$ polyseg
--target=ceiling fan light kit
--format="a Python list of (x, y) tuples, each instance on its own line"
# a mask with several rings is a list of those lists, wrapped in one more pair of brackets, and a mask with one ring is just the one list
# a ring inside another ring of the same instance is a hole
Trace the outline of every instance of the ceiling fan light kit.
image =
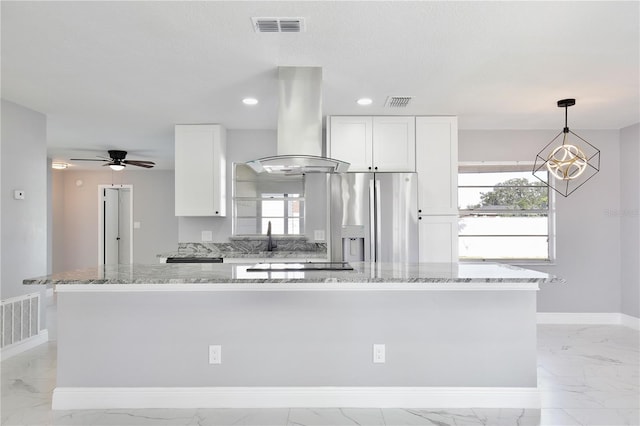
[(109, 158), (100, 157), (95, 159), (70, 159), (70, 161), (95, 161), (108, 162), (102, 166), (109, 166), (112, 170), (117, 171), (121, 171), (128, 165), (136, 166), (146, 168), (150, 168), (154, 167), (155, 163), (151, 161), (135, 160), (126, 160), (127, 151), (117, 150), (108, 150)]
[(112, 170), (116, 171), (120, 171), (124, 169), (125, 167), (124, 165), (120, 164), (108, 164), (108, 165)]
[[(565, 109), (565, 126), (562, 131), (547, 144), (536, 156), (533, 172), (534, 176), (546, 185), (566, 197), (572, 193), (600, 171), (600, 150), (569, 129), (567, 122), (567, 113), (568, 107), (575, 105), (575, 99), (562, 99), (557, 102), (557, 106)], [(556, 143), (562, 135), (561, 144)]]

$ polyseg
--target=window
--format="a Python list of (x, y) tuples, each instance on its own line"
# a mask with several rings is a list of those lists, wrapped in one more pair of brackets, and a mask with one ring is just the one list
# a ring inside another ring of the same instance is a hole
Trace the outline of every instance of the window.
[(547, 261), (553, 259), (553, 217), (550, 205), (553, 200), (553, 192), (531, 174), (531, 166), (523, 171), (523, 164), (486, 165), (478, 166), (461, 165), (459, 171), (458, 190), (459, 212), (459, 259), (474, 260), (520, 260)]
[(238, 163), (234, 165), (233, 224), (233, 235), (264, 235), (267, 231), (270, 221), (273, 235), (299, 235), (304, 234), (304, 189), (305, 179), (303, 175), (277, 175), (265, 173), (258, 174), (245, 164)]

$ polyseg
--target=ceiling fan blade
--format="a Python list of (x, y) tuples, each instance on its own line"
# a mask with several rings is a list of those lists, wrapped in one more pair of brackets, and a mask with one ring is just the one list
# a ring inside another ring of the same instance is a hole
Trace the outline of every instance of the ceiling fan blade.
[(151, 161), (128, 160), (127, 160), (122, 161), (124, 164), (137, 166), (139, 167), (150, 168), (154, 167), (155, 163)]
[(76, 158), (72, 158), (68, 160), (71, 161), (99, 161), (103, 162), (108, 161), (112, 161), (109, 159), (86, 159)]

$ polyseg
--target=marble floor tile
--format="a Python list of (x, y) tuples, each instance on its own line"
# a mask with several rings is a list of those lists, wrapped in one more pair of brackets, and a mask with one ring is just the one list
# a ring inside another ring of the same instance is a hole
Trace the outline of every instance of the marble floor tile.
[(2, 410), (2, 418), (0, 421), (1, 426), (19, 426), (32, 425), (36, 426), (45, 425), (54, 425), (54, 413), (49, 409), (28, 409), (12, 410), (6, 414), (3, 407)]
[(540, 425), (541, 415), (541, 410), (533, 409), (506, 409), (474, 409), (473, 410), (477, 417), (481, 420), (483, 425), (502, 426), (535, 426)]
[(330, 425), (334, 426), (363, 425), (385, 425), (381, 409), (334, 408), (291, 408), (288, 420), (286, 424), (290, 426), (321, 426)]
[(201, 409), (197, 410), (196, 417), (197, 422), (192, 424), (200, 426), (229, 425), (256, 426), (273, 426), (286, 425), (288, 420), (290, 410), (286, 408), (274, 408), (270, 409)]
[(542, 379), (539, 373), (538, 378), (539, 378), (538, 385), (539, 389), (547, 391), (582, 392), (596, 391), (613, 392), (640, 392), (640, 384), (632, 376), (622, 377), (574, 376), (559, 376), (551, 375)]
[(457, 425), (483, 425), (481, 421), (472, 409), (382, 409), (385, 425), (403, 426), (412, 425), (436, 425), (440, 426)]
[(640, 410), (628, 409), (567, 409), (566, 412), (577, 421), (577, 424), (588, 426), (596, 425), (603, 426), (636, 426), (640, 425)]
[(568, 414), (565, 410), (561, 409), (540, 409), (540, 426), (580, 426), (581, 424), (573, 417)]
[(197, 409), (143, 409), (121, 410), (110, 409), (112, 410), (105, 410), (98, 416), (92, 420), (91, 426), (114, 425), (139, 426), (147, 425), (160, 426), (185, 426), (198, 425)]
[(107, 410), (72, 410), (53, 411), (53, 421), (52, 425), (59, 426), (82, 426), (95, 425)]

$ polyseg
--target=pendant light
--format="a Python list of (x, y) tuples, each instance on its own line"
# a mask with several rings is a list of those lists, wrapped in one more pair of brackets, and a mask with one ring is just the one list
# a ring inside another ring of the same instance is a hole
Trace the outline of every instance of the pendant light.
[[(565, 99), (557, 101), (557, 106), (565, 109), (565, 128), (537, 154), (533, 171), (533, 175), (554, 190), (566, 197), (572, 193), (598, 172), (600, 167), (600, 150), (569, 129), (567, 123), (568, 107), (575, 105), (575, 99)], [(561, 144), (555, 142), (562, 136)]]

